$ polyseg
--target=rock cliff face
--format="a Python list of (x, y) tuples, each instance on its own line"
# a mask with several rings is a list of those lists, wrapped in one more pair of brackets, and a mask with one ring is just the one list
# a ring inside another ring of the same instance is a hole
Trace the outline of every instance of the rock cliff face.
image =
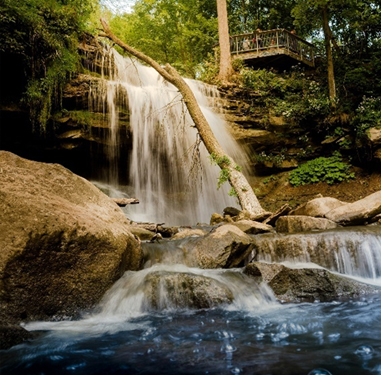
[(92, 184), (59, 165), (31, 162), (8, 152), (0, 151), (0, 315), (6, 315), (15, 321), (37, 319), (54, 319), (64, 316), (76, 316), (80, 310), (89, 308), (99, 301), (105, 291), (128, 269), (135, 270), (139, 269), (142, 259), (142, 253), (139, 241), (128, 231), (129, 223), (118, 206)]
[[(81, 69), (63, 89), (60, 101), (62, 105), (62, 109), (55, 109), (44, 130), (39, 130), (31, 123), (28, 112), (20, 103), (25, 88), (20, 88), (18, 92), (11, 95), (9, 100), (5, 100), (3, 96), (0, 97), (0, 148), (33, 160), (58, 163), (63, 165), (83, 177), (97, 179), (103, 177), (109, 167), (107, 155), (114, 152), (114, 146), (110, 141), (110, 132), (109, 115), (100, 101), (96, 102), (91, 102), (91, 93), (97, 91), (102, 84), (104, 78), (108, 78), (113, 65), (109, 58), (106, 50), (94, 38), (90, 38), (79, 46), (79, 53), (81, 57), (82, 65)], [(118, 143), (117, 147), (121, 162), (119, 168), (125, 172), (128, 168), (128, 153), (131, 147), (131, 135), (129, 129), (129, 114), (127, 109), (118, 113), (120, 127), (117, 135)], [(17, 76), (20, 72), (12, 70), (8, 73)], [(13, 69), (21, 69), (18, 65)]]

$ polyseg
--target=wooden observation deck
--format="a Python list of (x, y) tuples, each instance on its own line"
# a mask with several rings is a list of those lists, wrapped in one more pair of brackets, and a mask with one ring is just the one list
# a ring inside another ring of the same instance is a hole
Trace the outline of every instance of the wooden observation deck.
[(272, 66), (276, 68), (286, 68), (295, 65), (298, 61), (310, 67), (315, 67), (314, 45), (308, 42), (294, 34), (284, 29), (277, 29), (266, 31), (258, 31), (251, 33), (230, 36), (230, 48), (233, 59), (242, 59), (247, 65), (261, 67), (265, 67)]

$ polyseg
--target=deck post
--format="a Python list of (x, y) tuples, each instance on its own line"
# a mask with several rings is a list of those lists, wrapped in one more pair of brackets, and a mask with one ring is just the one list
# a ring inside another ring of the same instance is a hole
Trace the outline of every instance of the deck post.
[(277, 50), (279, 54), (279, 38), (278, 29), (276, 32), (276, 38)]

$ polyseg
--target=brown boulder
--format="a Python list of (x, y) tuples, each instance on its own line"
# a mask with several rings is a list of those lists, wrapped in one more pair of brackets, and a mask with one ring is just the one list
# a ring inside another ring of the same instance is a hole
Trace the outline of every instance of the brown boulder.
[(230, 224), (226, 224), (218, 227), (202, 238), (196, 243), (195, 247), (191, 250), (195, 257), (197, 264), (200, 268), (230, 268), (242, 265), (247, 256), (250, 254), (253, 248), (253, 244), (251, 238), (240, 229)]
[(221, 215), (217, 213), (213, 213), (210, 220), (210, 225), (216, 225), (221, 223), (224, 222), (224, 217)]
[(363, 199), (357, 201), (353, 203), (349, 203), (345, 205), (332, 210), (326, 213), (325, 217), (330, 220), (345, 225), (349, 225), (362, 224), (370, 219), (375, 216), (381, 213), (381, 191), (372, 194)]
[(347, 203), (334, 198), (328, 197), (319, 197), (321, 198), (316, 198), (298, 207), (294, 210), (289, 213), (289, 215), (297, 215), (297, 216), (301, 215), (306, 216), (319, 217), (324, 218), (325, 214), (332, 210), (343, 206), (347, 204)]
[(231, 224), (242, 230), (244, 233), (249, 234), (255, 234), (272, 232), (275, 230), (272, 226), (254, 221), (250, 220), (241, 220)]
[(228, 304), (232, 302), (234, 298), (233, 294), (228, 287), (219, 281), (209, 277), (188, 273), (176, 272), (156, 271), (146, 276), (145, 281), (145, 291), (150, 308), (162, 310), (168, 308), (190, 308), (195, 309), (210, 308), (218, 306), (222, 304)]
[(316, 218), (308, 216), (281, 216), (276, 222), (276, 231), (282, 233), (294, 233), (307, 231), (318, 230), (322, 230), (331, 229), (339, 227), (339, 225), (332, 221), (322, 218)]
[(138, 270), (142, 261), (142, 252), (139, 243), (129, 231), (129, 222), (116, 204), (92, 184), (59, 165), (40, 163), (26, 160), (8, 152), (0, 152), (0, 303), (2, 312), (17, 320), (52, 319), (58, 316), (76, 316), (80, 310), (89, 308), (98, 302), (106, 290), (128, 269)]
[(191, 237), (198, 237), (203, 236), (207, 234), (207, 232), (201, 229), (183, 229), (185, 230), (181, 230), (171, 238), (171, 240), (184, 239), (182, 238)]
[(346, 298), (357, 297), (361, 295), (380, 292), (380, 288), (359, 282), (330, 272), (324, 269), (313, 268), (293, 269), (277, 264), (271, 264), (255, 262), (250, 264), (245, 268), (245, 273), (251, 276), (260, 277), (263, 281), (267, 283), (279, 300), (287, 302), (311, 302), (316, 300), (324, 302), (342, 298)]

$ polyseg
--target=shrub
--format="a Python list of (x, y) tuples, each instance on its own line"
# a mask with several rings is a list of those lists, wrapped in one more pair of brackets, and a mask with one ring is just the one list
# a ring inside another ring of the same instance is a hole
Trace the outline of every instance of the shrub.
[(356, 176), (349, 171), (351, 166), (343, 161), (340, 153), (336, 152), (332, 157), (321, 157), (307, 162), (291, 172), (289, 179), (291, 185), (296, 186), (320, 182), (325, 182), (330, 185), (336, 182), (346, 181)]
[(356, 114), (353, 120), (353, 124), (356, 132), (357, 137), (362, 138), (366, 135), (366, 131), (372, 127), (381, 127), (381, 97), (368, 97), (370, 98), (364, 97), (356, 111)]

